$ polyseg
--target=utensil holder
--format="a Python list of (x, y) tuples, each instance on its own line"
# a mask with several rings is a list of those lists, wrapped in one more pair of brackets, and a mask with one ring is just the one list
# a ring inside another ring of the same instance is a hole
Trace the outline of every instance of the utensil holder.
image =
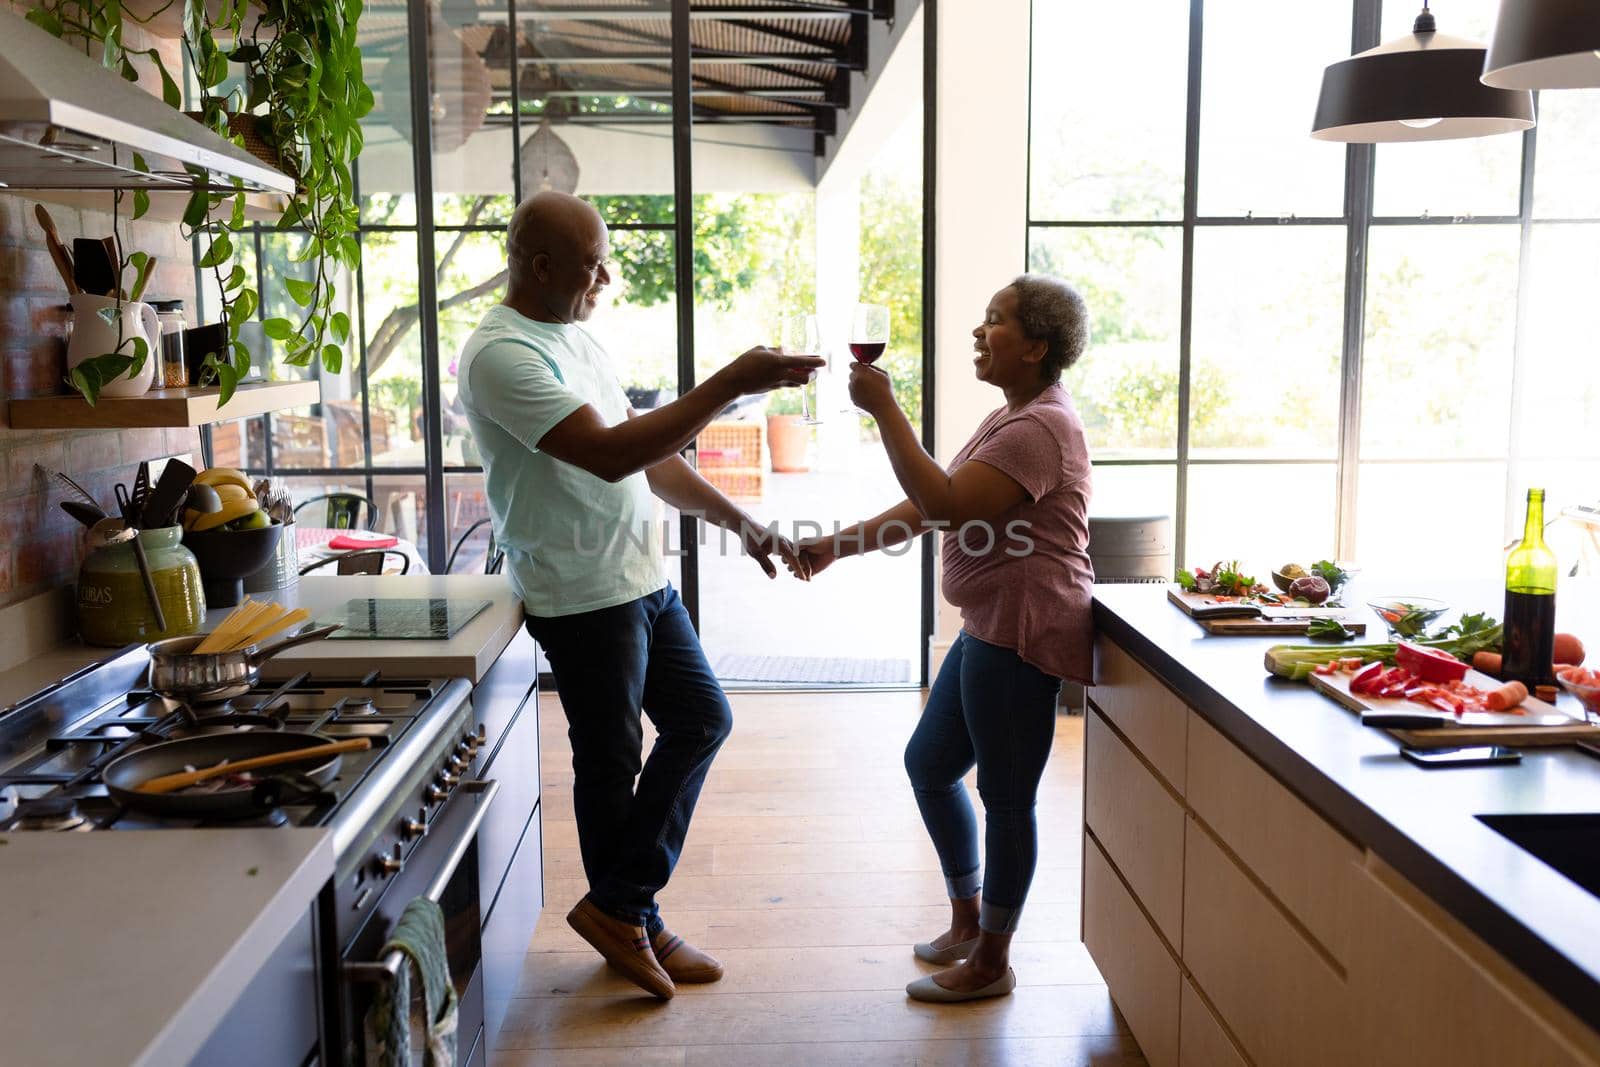
[(181, 636), (197, 632), (207, 608), (200, 572), (194, 555), (180, 543), (183, 531), (179, 526), (145, 529), (140, 534), (167, 626), (164, 630), (157, 627), (130, 543), (123, 543), (96, 549), (85, 558), (80, 568), (76, 593), (76, 613), (80, 636), (86, 643), (109, 647)]
[(273, 555), (263, 567), (243, 578), (245, 593), (267, 592), (297, 585), (299, 574), (299, 561), (295, 524), (283, 525), (283, 531)]

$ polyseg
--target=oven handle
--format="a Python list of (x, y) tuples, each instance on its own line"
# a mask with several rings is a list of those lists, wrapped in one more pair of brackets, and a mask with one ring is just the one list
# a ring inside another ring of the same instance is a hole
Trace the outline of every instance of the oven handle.
[[(469, 779), (459, 782), (456, 792), (483, 793), (483, 798), (472, 816), (466, 829), (459, 837), (438, 875), (423, 895), (432, 902), (437, 903), (472, 843), (500, 788), (498, 780)], [(397, 980), (407, 958), (398, 950), (393, 950), (377, 962), (345, 963), (342, 969), (347, 980), (388, 984)]]

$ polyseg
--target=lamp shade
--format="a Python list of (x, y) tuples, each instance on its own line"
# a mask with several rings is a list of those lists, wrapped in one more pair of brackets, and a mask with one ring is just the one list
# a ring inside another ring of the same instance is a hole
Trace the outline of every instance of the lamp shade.
[(1600, 4), (1592, 0), (1502, 0), (1481, 80), (1488, 86), (1509, 89), (1554, 89), (1600, 87)]
[(576, 191), (580, 169), (574, 154), (565, 142), (553, 132), (549, 118), (545, 116), (534, 133), (528, 137), (520, 149), (521, 169), (525, 196), (534, 192), (552, 189), (570, 194)]
[(1415, 32), (1326, 67), (1311, 134), (1317, 140), (1372, 143), (1468, 138), (1524, 130), (1534, 126), (1532, 93), (1490, 87), (1480, 81), (1486, 48), (1480, 43), (1436, 33), (1431, 15), (1425, 13), (1417, 21)]

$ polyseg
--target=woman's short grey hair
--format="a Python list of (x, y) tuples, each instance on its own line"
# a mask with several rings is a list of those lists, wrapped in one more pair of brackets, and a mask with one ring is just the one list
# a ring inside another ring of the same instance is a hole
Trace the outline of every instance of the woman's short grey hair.
[(1017, 293), (1017, 312), (1023, 332), (1030, 339), (1043, 341), (1048, 345), (1041, 364), (1041, 373), (1046, 381), (1058, 382), (1064, 370), (1074, 365), (1087, 347), (1090, 332), (1086, 303), (1078, 292), (1060, 279), (1045, 274), (1029, 273), (1016, 277), (1011, 286)]

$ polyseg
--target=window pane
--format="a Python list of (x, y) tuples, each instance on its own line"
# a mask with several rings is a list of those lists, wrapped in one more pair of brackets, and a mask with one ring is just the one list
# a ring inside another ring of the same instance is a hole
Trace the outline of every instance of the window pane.
[(1363, 457), (1446, 458), (1504, 456), (1507, 442), (1519, 246), (1519, 227), (1509, 226), (1378, 227), (1371, 234), (1362, 393), (1361, 444)]
[(1176, 465), (1108, 465), (1097, 462), (1094, 467), (1090, 514), (1097, 517), (1175, 515), (1176, 501)]
[(1062, 277), (1081, 291), (1092, 319), (1090, 345), (1082, 360), (1063, 377), (1083, 419), (1089, 445), (1100, 459), (1172, 457), (1176, 449), (1182, 235), (1178, 228), (1035, 228), (1030, 231), (1029, 269)]
[(1336, 449), (1343, 322), (1345, 227), (1206, 227), (1196, 234), (1190, 418), (1191, 447), (1198, 453), (1333, 458)]
[[(1463, 575), (1495, 576), (1502, 573), (1504, 554), (1500, 516), (1507, 469), (1503, 462), (1456, 464), (1363, 463), (1360, 468), (1357, 498), (1355, 557), (1373, 579), (1408, 581), (1447, 576), (1458, 579)], [(1462, 520), (1450, 523), (1448, 536), (1433, 536), (1417, 522), (1416, 501), (1455, 501)], [(1468, 611), (1485, 610), (1499, 617), (1499, 604), (1453, 605)], [(1424, 591), (1419, 587), (1411, 589), (1397, 588), (1386, 591), (1400, 593)], [(1369, 586), (1374, 593), (1386, 592)]]
[(356, 175), (361, 194), (361, 222), (412, 225), (416, 224), (414, 158), (409, 135), (412, 79), (408, 51), (407, 11), (404, 4), (386, 2), (369, 6), (357, 27), (365, 80), (374, 93), (375, 106), (361, 122), (364, 144), (356, 163)]
[(583, 326), (607, 352), (637, 408), (647, 408), (672, 399), (677, 393), (677, 339), (673, 233), (669, 231), (619, 231), (611, 233), (612, 283), (600, 296), (600, 306)]
[[(482, 460), (472, 441), (465, 410), (458, 397), (457, 361), (465, 343), (487, 311), (504, 297), (507, 279), (505, 232), (440, 231), (436, 236), (438, 313), (443, 443), (443, 460), (445, 467), (478, 466)], [(490, 200), (487, 196), (475, 200)]]
[(423, 467), (421, 338), (417, 326), (417, 240), (414, 234), (381, 232), (363, 234), (363, 306), (361, 319), (366, 345), (366, 375), (370, 409), (373, 464), (387, 466)]
[(1347, 54), (1353, 25), (1349, 0), (1296, 6), (1294, 17), (1296, 48), (1283, 48), (1283, 5), (1272, 0), (1234, 0), (1207, 6), (1205, 13), (1198, 208), (1202, 216), (1343, 216), (1345, 147), (1309, 137), (1311, 116), (1320, 86), (1322, 63), (1308, 60), (1311, 54), (1332, 63)]
[(1030, 131), (1031, 219), (1168, 219), (1182, 217), (1189, 5), (1179, 0), (1156, 0), (1142, 5), (1034, 3)]
[[(1209, 566), (1218, 561), (1239, 560), (1255, 578), (1270, 586), (1270, 571), (1292, 561), (1306, 564), (1317, 559), (1333, 558), (1336, 535), (1336, 465), (1331, 463), (1279, 465), (1190, 465), (1188, 473), (1187, 533), (1184, 566)], [(1286, 500), (1291, 506), (1255, 508), (1243, 502), (1271, 499)], [(1243, 522), (1241, 508), (1249, 509)]]
[[(1381, 217), (1517, 215), (1518, 211), (1522, 138), (1508, 133), (1489, 137), (1377, 145), (1373, 213)], [(1500, 0), (1454, 0), (1435, 13), (1441, 34), (1483, 42), (1489, 41)], [(1409, 34), (1421, 4), (1384, 4), (1382, 41)]]
[(1600, 130), (1600, 89), (1543, 93), (1539, 98), (1537, 149), (1535, 158), (1534, 211), (1538, 218), (1600, 218)]

